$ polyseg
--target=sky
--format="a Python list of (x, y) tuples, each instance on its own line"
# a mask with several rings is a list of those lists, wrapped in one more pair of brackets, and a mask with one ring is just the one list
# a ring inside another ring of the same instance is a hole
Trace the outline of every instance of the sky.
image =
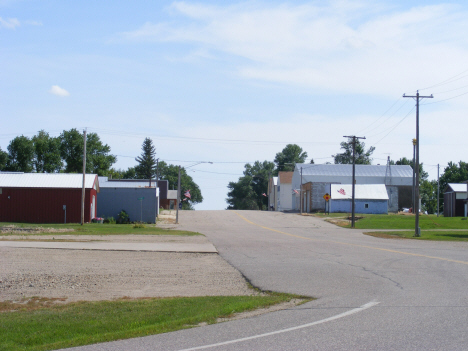
[(96, 133), (118, 159), (113, 168), (126, 169), (135, 165), (145, 137), (152, 138), (160, 160), (185, 167), (201, 190), (205, 201), (195, 206), (197, 210), (226, 209), (227, 185), (242, 176), (245, 163), (270, 160), (288, 144), (299, 144), (316, 163), (334, 162), (332, 155), (340, 152), (340, 145), (350, 134), (365, 138), (366, 148), (374, 145), (373, 164), (386, 164), (387, 159), (411, 158), (416, 130), (415, 100), (402, 95), (434, 96), (420, 100), (420, 159), (431, 179), (437, 179), (437, 164), (442, 174), (448, 162), (467, 161), (468, 59), (468, 4), (464, 1), (229, 1), (118, 1), (0, 0), (0, 109), (1, 113), (0, 148), (5, 151), (11, 139), (19, 135), (32, 136), (42, 129), (54, 136), (72, 128)]

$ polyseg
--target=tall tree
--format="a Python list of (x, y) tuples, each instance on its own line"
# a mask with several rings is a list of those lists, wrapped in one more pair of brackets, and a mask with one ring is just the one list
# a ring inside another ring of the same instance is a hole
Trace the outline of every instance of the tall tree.
[[(295, 144), (288, 144), (282, 151), (277, 153), (275, 157), (274, 162), (276, 165), (275, 175), (277, 175), (279, 171), (293, 171), (296, 163), (304, 163), (307, 158), (307, 152), (303, 151), (301, 147)], [(313, 163), (313, 160), (310, 162)]]
[(10, 171), (21, 172), (26, 172), (28, 173), (33, 171), (34, 166), (33, 162), (34, 158), (34, 149), (33, 142), (27, 137), (22, 135), (14, 138), (8, 146), (8, 159), (7, 163), (6, 170)]
[(156, 161), (155, 157), (156, 153), (156, 149), (153, 144), (152, 140), (146, 137), (142, 145), (142, 152), (141, 156), (134, 158), (139, 163), (135, 168), (136, 174), (138, 178), (143, 179), (151, 179), (155, 176), (156, 168)]
[[(353, 138), (348, 138), (348, 142), (341, 142), (340, 145), (344, 152), (333, 155), (335, 164), (353, 164)], [(358, 140), (357, 139), (355, 147), (355, 164), (371, 164), (372, 160), (371, 156), (375, 149), (372, 145), (366, 152), (365, 147), (365, 143)]]
[(445, 167), (444, 172), (440, 178), (440, 188), (442, 193), (449, 183), (459, 183), (468, 180), (468, 163), (461, 161), (458, 164), (451, 162), (448, 163), (447, 167)]
[(226, 201), (228, 205), (227, 209), (258, 210), (259, 210), (257, 199), (257, 193), (253, 190), (252, 181), (252, 177), (248, 176), (244, 176), (239, 178), (238, 182), (229, 182), (228, 187), (228, 197)]
[[(189, 210), (193, 209), (193, 205), (203, 202), (203, 197), (200, 189), (191, 176), (187, 174), (186, 168), (181, 168), (181, 187), (180, 192), (182, 203), (182, 208)], [(159, 164), (159, 171), (160, 179), (168, 180), (170, 190), (171, 189), (177, 189), (178, 182), (178, 178), (179, 166), (174, 165), (161, 161)], [(190, 194), (190, 198), (183, 196), (188, 190)]]
[(47, 172), (48, 173), (53, 173), (62, 170), (63, 164), (60, 153), (60, 138), (51, 138), (48, 133), (43, 130), (40, 130), (37, 135), (33, 136), (32, 140), (34, 147), (34, 161), (33, 161), (36, 172), (41, 173)]
[(2, 171), (6, 170), (8, 159), (8, 153), (4, 151), (0, 148), (0, 171)]
[(268, 182), (269, 178), (273, 173), (275, 165), (271, 162), (267, 161), (257, 161), (252, 164), (245, 164), (244, 176), (240, 178), (237, 182), (230, 182), (228, 186), (229, 192), (226, 200), (229, 205), (227, 209), (264, 210), (268, 208), (268, 199), (266, 195), (268, 191)]
[[(86, 171), (90, 173), (95, 173), (99, 175), (104, 175), (116, 161), (116, 157), (110, 154), (110, 148), (107, 144), (103, 144), (96, 133), (88, 133), (87, 136), (86, 161)], [(65, 172), (70, 173), (81, 173), (83, 165), (82, 161), (83, 149), (84, 145), (83, 140), (83, 135), (76, 129), (72, 129), (68, 131), (64, 131), (60, 136), (61, 144), (61, 154), (62, 158), (66, 163)]]

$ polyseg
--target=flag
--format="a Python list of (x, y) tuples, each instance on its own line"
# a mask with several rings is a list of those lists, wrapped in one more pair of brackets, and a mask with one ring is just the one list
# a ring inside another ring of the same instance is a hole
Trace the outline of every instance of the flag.
[(338, 189), (338, 193), (343, 194), (341, 195), (346, 195), (346, 193), (344, 189), (342, 187), (339, 191)]
[(299, 194), (298, 190), (294, 189), (293, 190), (295, 194)]
[(262, 193), (263, 196), (267, 197), (266, 193)]
[(190, 190), (191, 189), (187, 190), (184, 194), (184, 196), (190, 199), (191, 199)]

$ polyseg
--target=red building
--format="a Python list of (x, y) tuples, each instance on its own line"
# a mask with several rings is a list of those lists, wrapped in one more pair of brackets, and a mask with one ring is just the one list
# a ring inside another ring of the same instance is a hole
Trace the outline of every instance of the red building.
[[(0, 222), (56, 223), (81, 223), (81, 207), (82, 185), (83, 178), (82, 174), (69, 174), (59, 173), (55, 174), (35, 173), (16, 173), (0, 172)], [(85, 198), (84, 221), (89, 222), (96, 216), (97, 208), (97, 194), (99, 190), (98, 176), (94, 174), (87, 174), (85, 178)]]

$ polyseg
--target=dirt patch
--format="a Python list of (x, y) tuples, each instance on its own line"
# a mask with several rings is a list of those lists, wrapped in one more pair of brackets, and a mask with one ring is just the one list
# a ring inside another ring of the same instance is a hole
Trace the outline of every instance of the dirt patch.
[(38, 234), (47, 232), (48, 233), (57, 233), (72, 232), (75, 230), (73, 229), (59, 229), (55, 228), (35, 227), (19, 227), (15, 225), (8, 225), (0, 227), (0, 233), (5, 234)]
[[(217, 254), (153, 252), (109, 251), (49, 249), (0, 247), (0, 301), (20, 301), (26, 297), (36, 296), (40, 298), (63, 299), (67, 302), (76, 301), (108, 300), (126, 297), (134, 298), (149, 297), (237, 295), (254, 295), (259, 293), (249, 287), (242, 275)], [(125, 236), (88, 236), (86, 240), (107, 240), (116, 242), (159, 242), (163, 241), (203, 243), (209, 241), (203, 236), (175, 236), (127, 235)], [(83, 240), (83, 236), (61, 235), (62, 240)], [(42, 235), (34, 239), (51, 240), (51, 235)], [(8, 240), (15, 239), (9, 236)]]

